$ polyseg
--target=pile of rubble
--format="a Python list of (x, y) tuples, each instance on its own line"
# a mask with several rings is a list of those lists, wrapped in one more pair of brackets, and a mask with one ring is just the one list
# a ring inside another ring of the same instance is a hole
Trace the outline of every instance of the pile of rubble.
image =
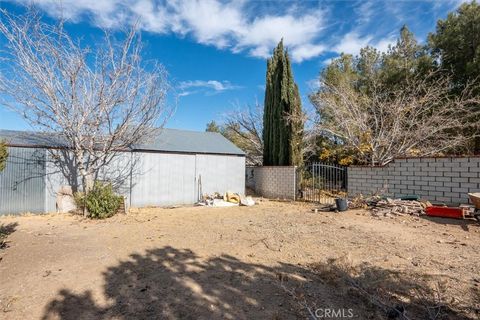
[(379, 217), (397, 216), (408, 215), (417, 215), (415, 216), (425, 215), (425, 208), (432, 205), (428, 201), (395, 199), (387, 198), (376, 195), (366, 198), (361, 195), (354, 198), (349, 201), (349, 209), (371, 209), (372, 215)]
[(409, 200), (393, 199), (388, 198), (377, 201), (371, 210), (373, 215), (380, 217), (384, 217), (394, 215), (400, 216), (405, 215), (412, 215), (419, 216), (425, 214), (425, 208), (431, 204), (427, 202), (413, 200)]
[(223, 195), (217, 192), (210, 195), (206, 194), (202, 196), (202, 200), (196, 203), (200, 206), (224, 207), (243, 205), (244, 206), (254, 206), (255, 202), (252, 197), (249, 196), (245, 197), (238, 194), (237, 193), (227, 192)]

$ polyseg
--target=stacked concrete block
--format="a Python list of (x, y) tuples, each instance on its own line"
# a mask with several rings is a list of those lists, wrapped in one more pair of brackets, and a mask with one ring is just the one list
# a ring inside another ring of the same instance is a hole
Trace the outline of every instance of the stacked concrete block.
[(292, 166), (266, 166), (262, 167), (254, 167), (253, 171), (254, 189), (257, 194), (267, 198), (276, 199), (286, 199), (295, 200), (296, 190), (296, 167)]
[(348, 168), (348, 176), (349, 180), (348, 189), (350, 195), (361, 194), (368, 195), (378, 193), (387, 194), (394, 197), (401, 197), (406, 195), (415, 194), (434, 202), (440, 202), (450, 204), (468, 203), (468, 192), (480, 192), (480, 157), (438, 157), (436, 158), (411, 158), (397, 159), (385, 166), (379, 167), (352, 166)]

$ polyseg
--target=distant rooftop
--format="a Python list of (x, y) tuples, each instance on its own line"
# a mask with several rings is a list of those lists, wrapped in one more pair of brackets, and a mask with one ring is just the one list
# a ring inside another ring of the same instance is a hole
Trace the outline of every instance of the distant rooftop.
[[(218, 154), (244, 155), (245, 153), (231, 142), (219, 133), (209, 132), (203, 132), (163, 128), (149, 141), (132, 147), (131, 151), (149, 151), (168, 152), (191, 153)], [(45, 133), (29, 131), (0, 130), (0, 139), (5, 139), (10, 146), (29, 147), (61, 148), (66, 146), (65, 142), (59, 135), (52, 133)]]

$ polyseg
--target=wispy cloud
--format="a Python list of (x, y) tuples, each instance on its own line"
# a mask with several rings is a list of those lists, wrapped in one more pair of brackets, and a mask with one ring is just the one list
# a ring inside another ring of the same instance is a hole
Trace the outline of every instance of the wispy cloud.
[(436, 16), (456, 7), (465, 0), (421, 1), (392, 1), (362, 0), (322, 2), (304, 1), (280, 1), (279, 2), (244, 0), (47, 0), (6, 0), (11, 2), (29, 5), (33, 2), (38, 7), (53, 17), (63, 17), (75, 21), (87, 20), (99, 27), (114, 28), (123, 28), (138, 21), (142, 30), (158, 34), (172, 34), (182, 37), (189, 37), (198, 43), (241, 54), (263, 58), (270, 56), (274, 47), (282, 38), (294, 62), (301, 62), (333, 52), (338, 54), (342, 52), (356, 54), (362, 46), (369, 45), (384, 51), (393, 41), (391, 35), (393, 31), (396, 36), (401, 26), (405, 23), (417, 26), (426, 34), (423, 24), (426, 17), (424, 12), (429, 11)]
[[(321, 9), (300, 10), (295, 4), (287, 5), (284, 11), (274, 14), (270, 12), (251, 12), (248, 1), (191, 0), (187, 1), (175, 0), (171, 1), (153, 0), (64, 0), (60, 2), (56, 0), (33, 0), (36, 5), (52, 16), (57, 17), (61, 16), (76, 21), (86, 17), (99, 27), (119, 28), (139, 20), (141, 29), (151, 32), (163, 34), (168, 33), (191, 36), (199, 43), (237, 52), (245, 52), (252, 56), (265, 58), (270, 55), (272, 50), (282, 37), (289, 48), (293, 60), (298, 62), (317, 56), (324, 51), (324, 46), (319, 41), (319, 34), (322, 30), (324, 25), (324, 13)], [(9, 0), (13, 2), (29, 5), (32, 0)]]
[(183, 81), (178, 84), (177, 88), (181, 91), (178, 95), (181, 96), (186, 96), (194, 94), (201, 93), (208, 95), (217, 94), (225, 91), (239, 89), (243, 87), (231, 84), (229, 81), (205, 80), (191, 80), (189, 81)]
[(354, 55), (359, 53), (361, 48), (368, 46), (373, 47), (380, 51), (385, 52), (388, 48), (389, 45), (393, 45), (395, 42), (395, 36), (388, 36), (384, 38), (377, 39), (372, 35), (360, 36), (356, 31), (352, 31), (352, 32), (345, 34), (337, 45), (333, 47), (333, 51), (337, 53), (343, 53), (354, 54)]
[(315, 91), (319, 89), (320, 87), (320, 82), (319, 78), (315, 78), (307, 81), (306, 82), (307, 87), (311, 90), (309, 91)]

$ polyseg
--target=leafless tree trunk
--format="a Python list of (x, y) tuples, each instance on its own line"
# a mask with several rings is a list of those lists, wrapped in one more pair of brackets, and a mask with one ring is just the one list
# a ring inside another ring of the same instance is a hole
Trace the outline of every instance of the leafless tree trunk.
[(400, 89), (382, 90), (379, 84), (373, 84), (372, 91), (367, 94), (354, 89), (352, 85), (347, 83), (335, 86), (323, 84), (319, 93), (312, 96), (312, 101), (320, 115), (316, 128), (316, 133), (322, 135), (328, 135), (341, 139), (347, 148), (351, 148), (360, 162), (372, 165), (384, 165), (396, 157), (413, 156), (425, 156), (438, 155), (464, 145), (473, 137), (465, 135), (465, 126), (469, 123), (468, 119), (480, 112), (472, 107), (480, 104), (480, 97), (473, 95), (474, 89), (473, 85), (467, 86), (460, 96), (453, 96), (449, 94), (451, 87), (450, 78), (440, 77), (436, 74), (432, 74), (426, 77), (419, 77), (411, 80), (405, 88)]
[(141, 39), (134, 28), (125, 34), (124, 39), (117, 41), (106, 31), (103, 41), (97, 42), (93, 47), (83, 46), (80, 40), (73, 39), (64, 29), (62, 20), (55, 26), (42, 21), (40, 16), (33, 10), (22, 16), (11, 15), (5, 10), (0, 10), (0, 33), (6, 40), (4, 48), (0, 52), (1, 65), (0, 76), (0, 95), (3, 104), (19, 112), (33, 128), (42, 132), (53, 133), (52, 137), (73, 154), (76, 165), (76, 174), (81, 177), (83, 189), (87, 191), (91, 188), (96, 173), (103, 167), (109, 164), (122, 150), (124, 151), (150, 137), (156, 128), (162, 127), (173, 110), (165, 105), (168, 87), (166, 71), (161, 65), (155, 63), (145, 64), (141, 58)]

